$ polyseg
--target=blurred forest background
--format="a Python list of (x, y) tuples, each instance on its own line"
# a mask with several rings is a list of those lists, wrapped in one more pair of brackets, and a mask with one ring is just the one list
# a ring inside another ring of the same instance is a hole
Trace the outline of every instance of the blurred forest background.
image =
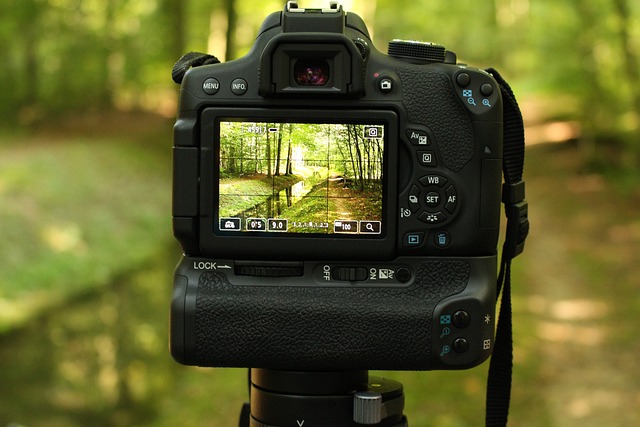
[[(189, 0), (0, 0), (0, 272), (0, 425), (25, 426), (233, 425), (246, 394), (245, 373), (241, 370), (183, 368), (171, 361), (166, 344), (171, 272), (179, 254), (170, 232), (171, 128), (177, 102), (177, 86), (170, 80), (173, 63), (186, 51), (203, 51), (230, 60), (246, 54), (265, 15), (282, 8), (284, 1)], [(515, 362), (511, 426), (573, 426), (640, 425), (640, 378), (637, 318), (640, 313), (638, 266), (640, 247), (640, 2), (629, 0), (493, 0), (489, 1), (381, 0), (344, 0), (343, 6), (365, 18), (379, 51), (394, 37), (438, 42), (457, 53), (460, 61), (479, 67), (496, 67), (510, 82), (522, 106), (527, 127), (528, 157), (525, 169), (533, 232), (524, 254), (514, 262)], [(486, 365), (468, 372), (387, 373), (405, 384), (410, 426), (482, 426)], [(303, 7), (326, 5), (328, 1), (300, 1)]]

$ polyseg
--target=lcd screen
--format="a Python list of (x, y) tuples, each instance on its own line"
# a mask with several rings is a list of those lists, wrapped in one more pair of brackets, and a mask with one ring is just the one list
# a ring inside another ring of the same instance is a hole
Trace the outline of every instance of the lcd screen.
[(283, 233), (290, 236), (298, 234), (366, 236), (379, 237), (384, 233), (383, 202), (383, 165), (385, 146), (385, 125), (377, 123), (319, 123), (288, 121), (250, 121), (240, 118), (223, 118), (217, 122), (218, 151), (216, 156), (218, 201), (215, 215), (215, 230), (221, 234), (232, 233), (270, 234)]

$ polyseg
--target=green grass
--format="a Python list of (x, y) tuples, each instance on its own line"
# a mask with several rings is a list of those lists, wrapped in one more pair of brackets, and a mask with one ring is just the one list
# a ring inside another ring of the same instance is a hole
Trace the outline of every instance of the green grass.
[(4, 134), (0, 138), (0, 233), (0, 269), (3, 273), (0, 279), (0, 331), (9, 329), (25, 321), (44, 308), (60, 303), (69, 296), (109, 283), (115, 275), (138, 268), (150, 258), (160, 245), (166, 245), (171, 236), (170, 213), (171, 172), (170, 165), (170, 136), (164, 146), (141, 139), (119, 135), (102, 137), (88, 136), (48, 137), (44, 135), (29, 136)]

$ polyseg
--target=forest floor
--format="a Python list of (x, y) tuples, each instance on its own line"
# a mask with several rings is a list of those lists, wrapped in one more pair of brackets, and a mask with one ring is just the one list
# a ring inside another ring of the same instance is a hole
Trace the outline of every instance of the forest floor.
[[(580, 152), (573, 143), (542, 145), (528, 149), (526, 164), (527, 197), (530, 204), (531, 233), (524, 254), (513, 262), (517, 272), (514, 277), (515, 372), (514, 399), (523, 420), (546, 412), (548, 419), (539, 424), (527, 421), (521, 423), (518, 416), (513, 418), (513, 425), (593, 426), (612, 425), (640, 425), (640, 370), (637, 363), (640, 345), (637, 317), (640, 312), (640, 278), (638, 274), (640, 254), (640, 186), (629, 185), (629, 177), (619, 180), (586, 171)], [(542, 405), (545, 410), (532, 412), (525, 399), (532, 394), (536, 396), (532, 401)], [(526, 372), (527, 366), (538, 365), (536, 370)]]

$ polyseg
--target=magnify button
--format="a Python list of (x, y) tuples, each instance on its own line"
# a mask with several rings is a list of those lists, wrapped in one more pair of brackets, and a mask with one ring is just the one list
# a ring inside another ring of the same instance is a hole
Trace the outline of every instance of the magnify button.
[(483, 99), (482, 104), (483, 102), (483, 105), (487, 107), (491, 107), (489, 99)]
[(361, 221), (360, 224), (360, 229), (361, 233), (368, 234), (380, 234), (381, 232), (381, 222), (379, 221)]
[(467, 99), (468, 103), (471, 105), (476, 106), (476, 103), (474, 98), (471, 97)]

